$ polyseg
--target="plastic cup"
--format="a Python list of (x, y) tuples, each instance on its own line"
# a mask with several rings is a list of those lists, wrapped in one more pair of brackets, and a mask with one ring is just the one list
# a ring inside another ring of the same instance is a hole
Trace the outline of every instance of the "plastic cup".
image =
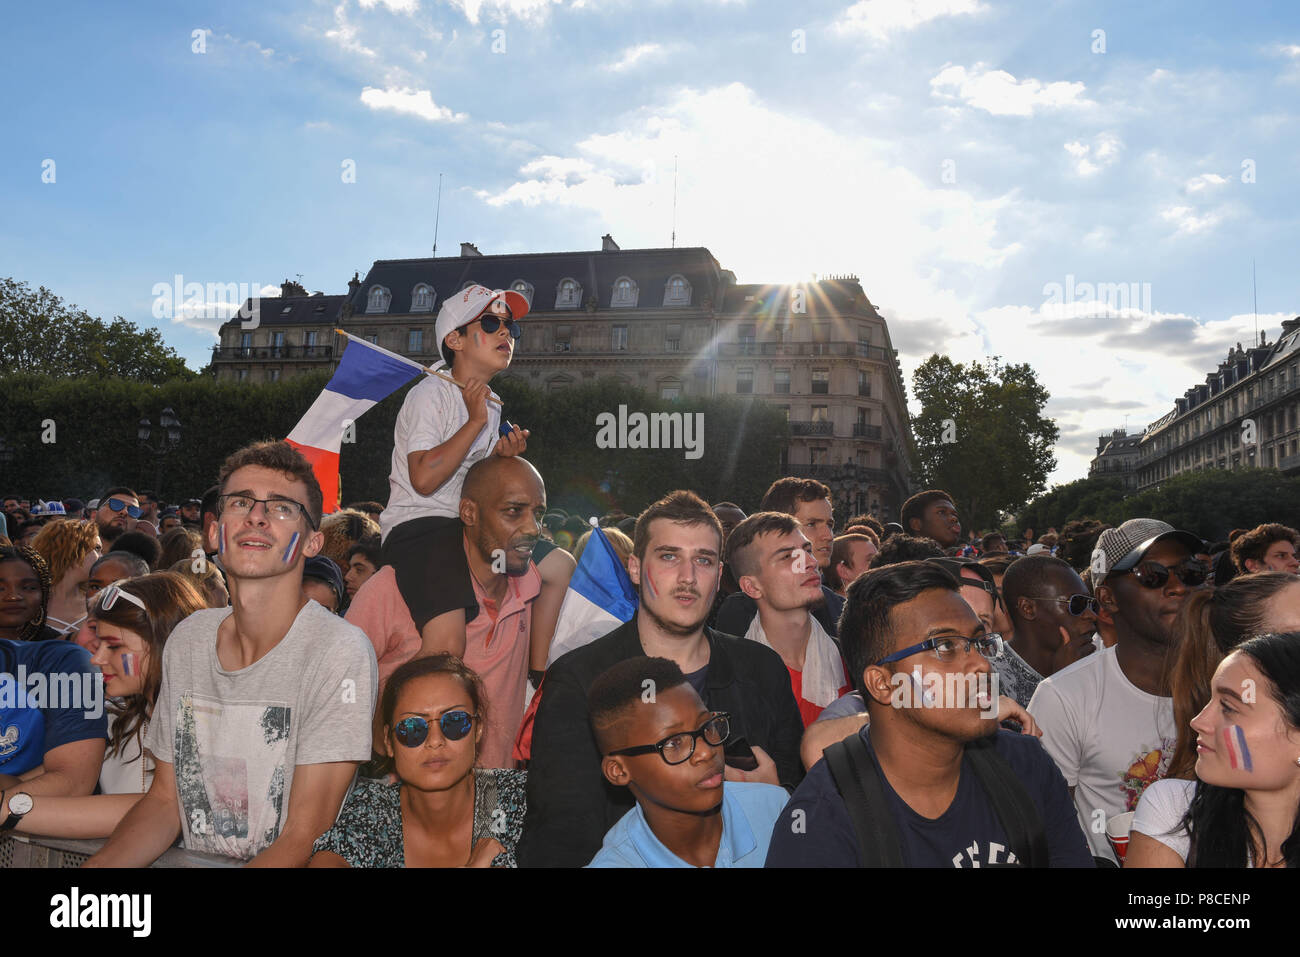
[(1119, 861), (1120, 865), (1124, 865), (1132, 824), (1134, 817), (1134, 812), (1126, 812), (1107, 819), (1106, 836)]

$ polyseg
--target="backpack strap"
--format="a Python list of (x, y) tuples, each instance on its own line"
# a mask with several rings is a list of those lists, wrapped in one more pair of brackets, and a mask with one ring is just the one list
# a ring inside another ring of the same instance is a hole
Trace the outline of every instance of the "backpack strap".
[(823, 755), (838, 791), (843, 799), (858, 840), (859, 861), (861, 867), (902, 867), (903, 861), (898, 830), (885, 795), (877, 767), (860, 734), (856, 733), (824, 749)]
[(1036, 806), (1011, 767), (995, 748), (993, 737), (969, 743), (965, 749), (978, 778), (990, 800), (1007, 836), (1011, 849), (1023, 867), (1049, 867), (1050, 857), (1043, 822)]

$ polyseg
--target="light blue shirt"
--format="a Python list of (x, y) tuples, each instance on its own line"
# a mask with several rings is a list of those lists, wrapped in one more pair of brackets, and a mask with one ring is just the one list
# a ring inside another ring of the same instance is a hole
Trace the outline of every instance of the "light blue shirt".
[[(746, 782), (725, 782), (723, 786), (722, 817), (723, 829), (714, 868), (761, 868), (764, 864), (773, 828), (789, 799), (787, 792), (779, 786)], [(587, 866), (595, 868), (683, 868), (692, 866), (671, 852), (652, 832), (638, 803), (607, 832), (601, 849)]]

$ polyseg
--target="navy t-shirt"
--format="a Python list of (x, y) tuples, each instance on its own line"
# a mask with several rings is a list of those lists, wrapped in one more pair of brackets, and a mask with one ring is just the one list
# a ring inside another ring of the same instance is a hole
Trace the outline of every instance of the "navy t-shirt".
[(94, 738), (108, 738), (101, 670), (91, 664), (91, 654), (74, 642), (59, 640), (28, 642), (0, 639), (0, 774), (18, 775), (41, 765), (47, 752), (67, 743)]
[[(882, 772), (881, 781), (898, 828), (905, 867), (977, 867), (1017, 862), (994, 808), (967, 757), (963, 762), (957, 790), (951, 806), (937, 819), (927, 819), (916, 813), (897, 795)], [(794, 793), (775, 826), (765, 867), (860, 867), (856, 832), (825, 760), (815, 764)], [(997, 752), (1007, 761), (1037, 807), (1045, 828), (1051, 867), (1091, 867), (1095, 866), (1063, 777), (1036, 737), (999, 730), (994, 738)], [(869, 726), (860, 732), (870, 751)]]

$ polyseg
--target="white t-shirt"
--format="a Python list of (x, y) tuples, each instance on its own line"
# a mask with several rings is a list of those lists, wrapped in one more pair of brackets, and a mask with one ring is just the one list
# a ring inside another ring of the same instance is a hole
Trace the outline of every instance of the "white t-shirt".
[(1189, 807), (1196, 790), (1197, 780), (1170, 779), (1166, 778), (1156, 782), (1146, 789), (1139, 801), (1132, 825), (1132, 829), (1156, 840), (1173, 850), (1186, 863), (1191, 837), (1181, 827), (1181, 823)]
[[(132, 736), (123, 741), (120, 753), (114, 754), (105, 753), (99, 780), (100, 789), (105, 794), (145, 793), (151, 784), (154, 770), (154, 762), (151, 756), (143, 754), (143, 739), (147, 729), (147, 721), (143, 727), (137, 728)], [(109, 733), (111, 738), (117, 723), (121, 718), (117, 715), (109, 714)]]
[[(488, 419), (456, 471), (429, 496), (420, 495), (412, 488), (407, 459), (412, 452), (430, 450), (444, 443), (469, 421), (461, 390), (451, 383), (436, 376), (427, 376), (408, 392), (395, 424), (390, 476), (390, 493), (387, 505), (379, 519), (383, 540), (398, 525), (415, 519), (433, 516), (457, 517), (464, 479), (469, 467), (492, 452), (498, 438), (501, 407), (492, 401), (487, 402)], [(490, 398), (499, 400), (495, 393), (489, 392)]]
[(377, 667), (373, 647), (363, 631), (309, 600), (279, 643), (251, 666), (233, 672), (222, 667), (216, 652), (218, 628), (234, 609), (207, 609), (196, 612), (177, 625), (164, 647), (162, 685), (144, 745), (159, 761), (173, 763), (185, 848), (248, 860), (276, 841), (287, 815), (296, 765), (367, 761), (371, 752), (371, 723), (377, 687)]
[(1058, 766), (1068, 786), (1074, 788), (1074, 798), (1080, 822), (1094, 855), (1116, 861), (1105, 835), (1105, 823), (1110, 817), (1134, 810), (1145, 787), (1164, 776), (1176, 744), (1172, 699), (1149, 694), (1132, 685), (1118, 666), (1115, 646), (1093, 653), (1042, 681), (1027, 707), (1043, 731), (1042, 743)]

